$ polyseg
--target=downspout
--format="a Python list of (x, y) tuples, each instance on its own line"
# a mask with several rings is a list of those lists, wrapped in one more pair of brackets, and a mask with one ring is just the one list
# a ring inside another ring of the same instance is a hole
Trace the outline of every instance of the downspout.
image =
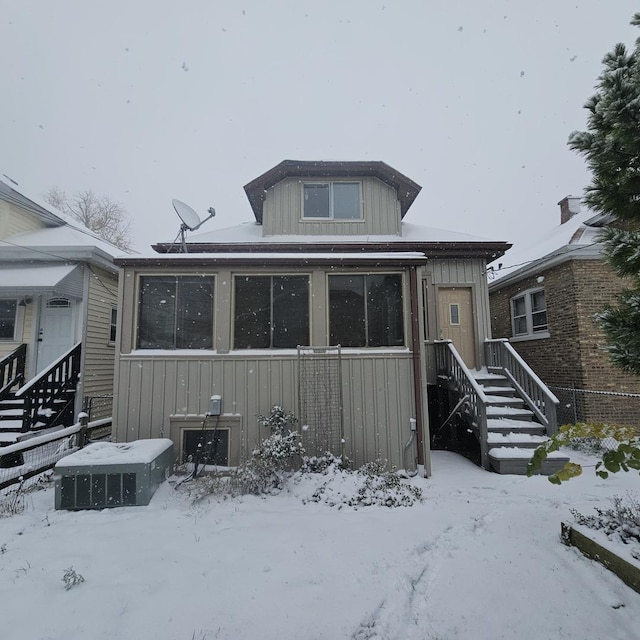
[(420, 339), (419, 322), (417, 267), (412, 265), (409, 270), (410, 300), (411, 328), (411, 341), (414, 387), (415, 416), (416, 422), (416, 431), (418, 454), (418, 465), (424, 465), (423, 411), (422, 400), (422, 371), (420, 355), (421, 343)]

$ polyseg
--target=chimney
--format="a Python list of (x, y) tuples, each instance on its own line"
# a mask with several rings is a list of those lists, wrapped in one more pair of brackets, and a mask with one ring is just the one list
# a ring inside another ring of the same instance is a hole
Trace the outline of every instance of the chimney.
[(561, 213), (561, 224), (565, 223), (569, 220), (575, 215), (580, 212), (580, 198), (571, 196), (567, 196), (558, 203), (560, 207)]

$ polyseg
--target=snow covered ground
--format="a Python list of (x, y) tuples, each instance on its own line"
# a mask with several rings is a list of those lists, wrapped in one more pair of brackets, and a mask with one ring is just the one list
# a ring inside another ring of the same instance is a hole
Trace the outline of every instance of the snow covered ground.
[[(410, 481), (424, 490), (424, 503), (408, 508), (341, 508), (305, 501), (316, 487), (306, 479), (277, 496), (192, 504), (186, 494), (163, 484), (149, 506), (78, 512), (55, 511), (53, 488), (29, 494), (24, 513), (0, 519), (0, 622), (3, 637), (30, 640), (152, 639), (156, 640), (271, 639), (445, 640), (456, 639), (595, 639), (628, 640), (640, 638), (640, 597), (605, 569), (559, 542), (560, 521), (571, 521), (570, 507), (589, 514), (595, 506), (610, 507), (609, 498), (640, 487), (639, 475), (622, 473), (603, 481), (588, 468), (582, 477), (557, 487), (540, 477), (501, 476), (483, 471), (454, 453), (434, 452), (433, 478)], [(70, 566), (85, 580), (67, 591), (62, 576)]]

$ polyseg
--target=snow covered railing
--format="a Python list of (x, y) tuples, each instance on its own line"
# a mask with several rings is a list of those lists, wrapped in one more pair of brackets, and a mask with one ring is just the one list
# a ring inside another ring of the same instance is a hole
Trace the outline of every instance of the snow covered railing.
[(485, 340), (485, 351), (486, 365), (489, 370), (498, 370), (509, 379), (529, 408), (546, 428), (548, 436), (553, 436), (557, 431), (557, 407), (559, 402), (556, 397), (520, 356), (507, 339)]
[(446, 377), (450, 386), (456, 390), (461, 399), (467, 397), (467, 405), (473, 424), (477, 427), (481, 453), (481, 464), (483, 468), (490, 469), (490, 463), (488, 453), (487, 413), (487, 396), (464, 363), (460, 355), (455, 348), (451, 340), (440, 340), (434, 342), (436, 359), (436, 372), (439, 377)]
[(78, 343), (54, 362), (50, 366), (20, 388), (15, 394), (15, 398), (24, 400), (22, 423), (22, 431), (27, 432), (34, 429), (53, 426), (73, 415), (75, 391), (80, 374), (81, 343)]
[(106, 427), (111, 425), (111, 419), (104, 419), (84, 424), (79, 422), (71, 426), (52, 432), (40, 435), (0, 448), (0, 490), (44, 472), (49, 469), (53, 468), (57, 461), (82, 447), (87, 439), (99, 439), (106, 436)]
[(26, 344), (23, 343), (0, 361), (0, 399), (6, 397), (12, 388), (24, 382), (24, 378), (26, 358)]

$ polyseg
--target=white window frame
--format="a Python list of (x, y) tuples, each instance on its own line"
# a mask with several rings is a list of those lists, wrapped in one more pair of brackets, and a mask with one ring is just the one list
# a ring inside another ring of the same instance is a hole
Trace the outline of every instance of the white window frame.
[[(532, 300), (534, 295), (541, 292), (545, 293), (544, 287), (538, 287), (521, 292), (510, 299), (510, 310), (512, 333), (511, 341), (519, 341), (541, 339), (551, 337), (548, 328), (548, 316), (547, 319), (547, 325), (541, 329), (534, 329), (533, 322), (533, 316), (534, 314)], [(516, 333), (516, 320), (524, 317), (526, 325), (526, 333)], [(524, 313), (516, 316), (516, 304), (520, 299), (524, 300)], [(544, 312), (547, 313), (546, 298), (545, 294), (545, 305)], [(540, 313), (543, 312), (539, 310), (534, 313)]]
[[(302, 221), (314, 221), (351, 222), (363, 220), (363, 211), (362, 182), (358, 180), (319, 180), (313, 181), (307, 180), (302, 183), (302, 190), (301, 217)], [(352, 184), (358, 186), (358, 197), (359, 213), (358, 217), (348, 218), (334, 217), (334, 203), (333, 190), (335, 184)], [(327, 185), (329, 189), (329, 214), (327, 217), (319, 216), (305, 216), (305, 188), (308, 186), (320, 186)]]
[(116, 339), (117, 323), (118, 309), (117, 305), (111, 305), (109, 323), (109, 329), (108, 346), (114, 346)]

